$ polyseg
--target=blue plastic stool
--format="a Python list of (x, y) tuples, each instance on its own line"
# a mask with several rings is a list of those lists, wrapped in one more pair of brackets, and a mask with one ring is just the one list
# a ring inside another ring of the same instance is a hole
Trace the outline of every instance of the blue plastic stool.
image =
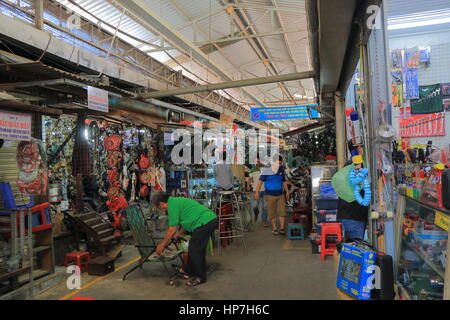
[[(293, 224), (295, 223), (289, 223), (287, 233), (289, 241), (290, 240), (305, 240), (305, 233), (303, 224), (299, 223)], [(297, 231), (296, 233), (299, 233), (299, 235), (294, 235), (294, 232)]]

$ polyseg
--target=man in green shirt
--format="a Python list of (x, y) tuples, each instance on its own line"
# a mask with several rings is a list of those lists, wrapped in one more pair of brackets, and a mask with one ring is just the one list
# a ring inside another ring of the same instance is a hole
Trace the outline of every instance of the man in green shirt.
[(186, 232), (191, 233), (188, 250), (188, 263), (178, 270), (182, 274), (185, 279), (191, 278), (186, 284), (190, 286), (196, 286), (206, 281), (206, 251), (208, 242), (215, 229), (218, 227), (218, 219), (215, 213), (192, 199), (177, 197), (171, 197), (169, 194), (161, 192), (156, 194), (152, 200), (153, 204), (159, 209), (168, 212), (168, 218), (169, 228), (165, 237), (157, 247), (156, 252), (161, 255), (166, 247), (173, 238), (179, 238)]

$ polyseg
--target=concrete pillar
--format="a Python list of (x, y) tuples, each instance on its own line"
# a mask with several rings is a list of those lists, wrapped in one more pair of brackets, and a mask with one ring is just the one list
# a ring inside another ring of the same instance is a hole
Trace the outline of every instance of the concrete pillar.
[(338, 168), (340, 169), (345, 166), (346, 158), (346, 139), (345, 116), (345, 107), (343, 102), (343, 98), (340, 92), (335, 92), (335, 107), (336, 129), (336, 142), (337, 156)]

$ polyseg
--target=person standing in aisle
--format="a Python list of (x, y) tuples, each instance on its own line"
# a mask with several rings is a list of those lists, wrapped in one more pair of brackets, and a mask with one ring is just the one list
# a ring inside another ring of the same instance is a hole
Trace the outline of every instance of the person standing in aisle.
[(163, 211), (167, 211), (169, 228), (164, 238), (156, 249), (156, 253), (161, 255), (166, 247), (172, 239), (181, 237), (185, 232), (189, 232), (191, 235), (188, 248), (188, 263), (177, 271), (182, 274), (184, 279), (190, 279), (185, 285), (192, 286), (196, 286), (207, 281), (206, 253), (208, 241), (218, 226), (218, 218), (214, 212), (200, 204), (193, 199), (177, 197), (171, 197), (168, 193), (161, 192), (153, 195), (152, 202), (154, 206)]
[(264, 185), (261, 186), (259, 199), (256, 199), (255, 197), (257, 189), (257, 185), (260, 180), (262, 164), (258, 156), (256, 164), (250, 171), (250, 181), (252, 188), (253, 193), (252, 206), (254, 214), (254, 222), (256, 222), (258, 218), (259, 214), (259, 207), (261, 202), (262, 212), (261, 219), (264, 227), (267, 228), (268, 226), (268, 214), (265, 196), (264, 189)]
[(218, 190), (222, 190), (229, 191), (233, 189), (234, 185), (234, 177), (231, 164), (226, 164), (227, 156), (225, 150), (223, 153), (223, 163), (216, 164), (213, 168), (214, 175), (216, 180), (216, 186)]
[[(338, 200), (337, 219), (342, 222), (345, 238), (346, 240), (355, 239), (364, 239), (365, 232), (368, 220), (369, 207), (363, 206), (356, 201), (350, 203), (340, 198)], [(350, 152), (357, 150), (359, 155), (363, 155), (363, 150), (361, 146), (355, 147), (350, 139), (348, 143), (348, 147)], [(353, 165), (351, 164), (354, 163), (350, 160), (345, 163), (345, 166)], [(362, 190), (360, 195), (364, 196), (364, 190)]]
[[(269, 215), (272, 225), (272, 234), (276, 235), (280, 234), (284, 236), (285, 232), (286, 202), (289, 197), (289, 191), (285, 176), (285, 171), (282, 165), (283, 160), (281, 156), (274, 158), (270, 167), (263, 170), (257, 185), (255, 193), (255, 198), (257, 201), (260, 197), (263, 184), (265, 188), (265, 198), (267, 205)], [(277, 227), (277, 217), (279, 217), (280, 227), (279, 231)]]

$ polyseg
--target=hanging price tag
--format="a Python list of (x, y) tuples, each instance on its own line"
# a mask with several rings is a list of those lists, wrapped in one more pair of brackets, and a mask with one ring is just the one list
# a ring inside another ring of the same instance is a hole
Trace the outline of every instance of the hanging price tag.
[(449, 229), (450, 219), (450, 217), (438, 211), (436, 211), (435, 214), (435, 224), (439, 227), (446, 231), (450, 230)]

